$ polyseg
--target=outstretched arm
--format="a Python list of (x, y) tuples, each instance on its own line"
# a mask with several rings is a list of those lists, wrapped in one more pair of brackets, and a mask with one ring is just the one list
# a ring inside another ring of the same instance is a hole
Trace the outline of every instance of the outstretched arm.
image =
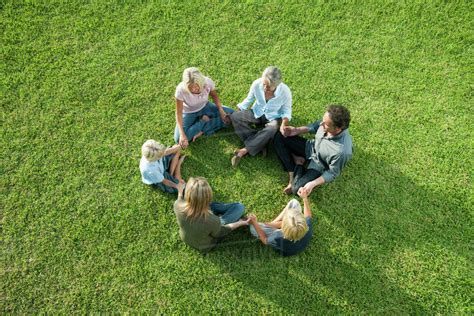
[(242, 226), (247, 226), (249, 224), (249, 220), (244, 220), (242, 219), (238, 221), (233, 223), (226, 224), (225, 226), (229, 227), (232, 231), (233, 230)]
[(249, 215), (249, 222), (255, 229), (259, 238), (264, 245), (268, 244), (267, 238), (264, 232), (258, 223), (257, 218), (255, 215)]
[(283, 131), (280, 129), (280, 131), (284, 137), (290, 137), (295, 136), (309, 132), (309, 128), (306, 126), (297, 127), (289, 126), (284, 126)]
[(221, 102), (216, 91), (217, 90), (212, 90), (211, 92), (210, 90), (210, 95), (214, 101), (214, 102), (218, 108), (219, 113), (222, 121), (226, 124), (228, 124), (230, 123), (230, 119), (227, 115), (223, 109)]
[(179, 140), (179, 145), (183, 148), (187, 148), (189, 144), (188, 140), (185, 133), (183, 126), (183, 101), (181, 100), (176, 99), (176, 114), (175, 112), (176, 118), (176, 123), (179, 130), (180, 135)]
[(307, 217), (312, 217), (312, 213), (311, 211), (310, 204), (308, 196), (309, 194), (307, 190), (303, 187), (301, 187), (298, 191), (298, 195), (303, 199), (304, 205), (304, 216)]

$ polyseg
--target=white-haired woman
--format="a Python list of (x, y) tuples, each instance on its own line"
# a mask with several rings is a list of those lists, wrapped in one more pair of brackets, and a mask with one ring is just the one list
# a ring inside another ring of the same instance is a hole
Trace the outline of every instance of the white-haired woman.
[(160, 189), (165, 192), (173, 193), (177, 193), (179, 188), (184, 186), (184, 181), (181, 176), (181, 166), (185, 156), (180, 156), (180, 145), (175, 145), (168, 148), (155, 140), (149, 139), (142, 146), (142, 156), (139, 166), (142, 178), (142, 182), (148, 185), (152, 185)]
[[(288, 86), (282, 82), (282, 75), (280, 69), (271, 65), (265, 69), (261, 77), (253, 82), (246, 98), (241, 103), (237, 105), (238, 110), (230, 116), (236, 133), (241, 139), (246, 146), (235, 151), (231, 161), (233, 168), (238, 165), (242, 157), (248, 154), (253, 156), (260, 152), (266, 155), (266, 145), (273, 137), (280, 127), (281, 132), (291, 119), (292, 105), (292, 95)], [(258, 129), (254, 129), (252, 125), (256, 125)], [(252, 105), (251, 109), (248, 108)]]
[(206, 179), (201, 177), (190, 178), (186, 185), (184, 197), (181, 190), (174, 205), (174, 210), (180, 230), (179, 234), (182, 240), (190, 246), (203, 252), (209, 251), (216, 246), (217, 242), (223, 237), (238, 227), (248, 225), (248, 220), (241, 219), (245, 208), (241, 203), (224, 203), (212, 202), (212, 190)]
[(298, 195), (303, 199), (304, 207), (304, 213), (302, 213), (300, 204), (296, 199), (292, 199), (283, 210), (272, 222), (266, 223), (259, 223), (255, 215), (248, 216), (251, 234), (260, 239), (262, 243), (269, 246), (283, 256), (288, 256), (295, 255), (303, 251), (309, 244), (313, 233), (312, 226), (312, 215), (310, 207), (310, 203), (308, 197), (308, 193), (304, 188), (300, 188)]
[[(174, 135), (175, 142), (180, 144), (182, 148), (186, 148), (190, 142), (194, 141), (202, 135), (211, 135), (226, 125), (230, 125), (230, 118), (227, 116), (233, 112), (233, 110), (222, 105), (217, 93), (215, 89), (215, 85), (211, 78), (204, 76), (195, 66), (184, 70), (181, 83), (176, 88), (175, 96), (176, 100), (176, 125)], [(213, 99), (214, 103), (209, 101), (209, 95)]]

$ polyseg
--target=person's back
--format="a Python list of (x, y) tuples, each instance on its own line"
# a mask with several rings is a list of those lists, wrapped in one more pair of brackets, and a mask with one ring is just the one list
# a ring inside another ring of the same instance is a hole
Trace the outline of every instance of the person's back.
[(187, 203), (182, 199), (178, 199), (174, 205), (174, 209), (180, 229), (179, 233), (182, 240), (190, 246), (204, 252), (212, 249), (217, 244), (218, 239), (228, 234), (232, 230), (228, 227), (221, 224), (220, 218), (209, 211), (208, 214), (193, 218), (188, 215), (185, 208)]
[(258, 223), (256, 215), (249, 215), (249, 221), (251, 225), (250, 231), (253, 235), (261, 240), (263, 244), (266, 244), (283, 256), (290, 256), (298, 254), (308, 247), (313, 234), (312, 221), (312, 214), (308, 197), (308, 193), (304, 188), (300, 188), (298, 195), (304, 200), (304, 213), (301, 212), (301, 205), (296, 199), (292, 199), (283, 210), (272, 222), (266, 223)]
[(311, 240), (313, 233), (312, 224), (312, 220), (310, 216), (305, 218), (308, 229), (306, 233), (300, 240), (294, 241), (285, 238), (282, 232), (280, 229), (275, 231), (267, 238), (269, 247), (271, 247), (281, 255), (284, 256), (290, 256), (295, 255), (303, 251), (309, 244)]

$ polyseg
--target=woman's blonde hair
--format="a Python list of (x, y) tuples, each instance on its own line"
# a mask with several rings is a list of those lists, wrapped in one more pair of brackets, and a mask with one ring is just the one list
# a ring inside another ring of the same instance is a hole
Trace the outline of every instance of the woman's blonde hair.
[(297, 241), (303, 238), (308, 230), (307, 222), (301, 210), (301, 205), (296, 199), (292, 199), (286, 206), (286, 210), (283, 217), (281, 229), (283, 234), (284, 238), (291, 241)]
[(160, 143), (152, 139), (151, 139), (149, 140), (148, 140), (143, 144), (141, 150), (143, 158), (144, 157), (149, 161), (155, 161), (163, 157), (165, 153), (166, 147)]
[(189, 85), (193, 84), (197, 84), (200, 88), (201, 91), (204, 87), (205, 83), (205, 78), (199, 70), (195, 67), (189, 67), (191, 68), (186, 68), (183, 72), (182, 81), (185, 87), (185, 89), (189, 90)]
[(186, 205), (185, 207), (185, 211), (188, 217), (192, 219), (196, 219), (202, 216), (206, 217), (208, 214), (209, 207), (212, 200), (212, 190), (209, 184), (205, 178), (201, 177), (197, 177), (195, 178), (191, 177), (186, 184), (185, 195), (184, 197)]

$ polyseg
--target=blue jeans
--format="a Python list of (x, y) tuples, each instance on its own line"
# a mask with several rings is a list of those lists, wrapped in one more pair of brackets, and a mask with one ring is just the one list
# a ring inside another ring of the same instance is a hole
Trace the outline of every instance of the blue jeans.
[[(192, 113), (183, 113), (183, 128), (186, 134), (188, 141), (191, 142), (193, 137), (202, 131), (207, 137), (227, 125), (221, 120), (219, 113), (218, 108), (213, 102), (208, 102), (200, 111)], [(178, 127), (176, 125), (174, 133), (174, 139), (177, 144), (179, 142), (180, 132)], [(234, 110), (225, 106), (222, 107), (226, 114), (230, 114), (234, 112)], [(201, 119), (203, 115), (207, 116), (211, 119), (207, 122), (202, 121)]]
[(227, 203), (213, 202), (209, 205), (211, 210), (215, 215), (220, 217), (220, 220), (223, 226), (224, 225), (238, 221), (242, 217), (244, 213), (245, 208), (243, 204), (239, 203)]
[[(166, 179), (177, 184), (179, 183), (179, 180), (177, 179), (169, 173), (169, 170), (171, 162), (174, 157), (174, 154), (171, 154), (164, 157), (163, 158), (163, 162), (164, 168), (165, 170), (163, 175), (165, 179)], [(171, 193), (176, 193), (178, 192), (176, 188), (170, 187), (162, 183), (155, 183), (151, 185), (154, 187), (160, 189), (164, 192)]]

